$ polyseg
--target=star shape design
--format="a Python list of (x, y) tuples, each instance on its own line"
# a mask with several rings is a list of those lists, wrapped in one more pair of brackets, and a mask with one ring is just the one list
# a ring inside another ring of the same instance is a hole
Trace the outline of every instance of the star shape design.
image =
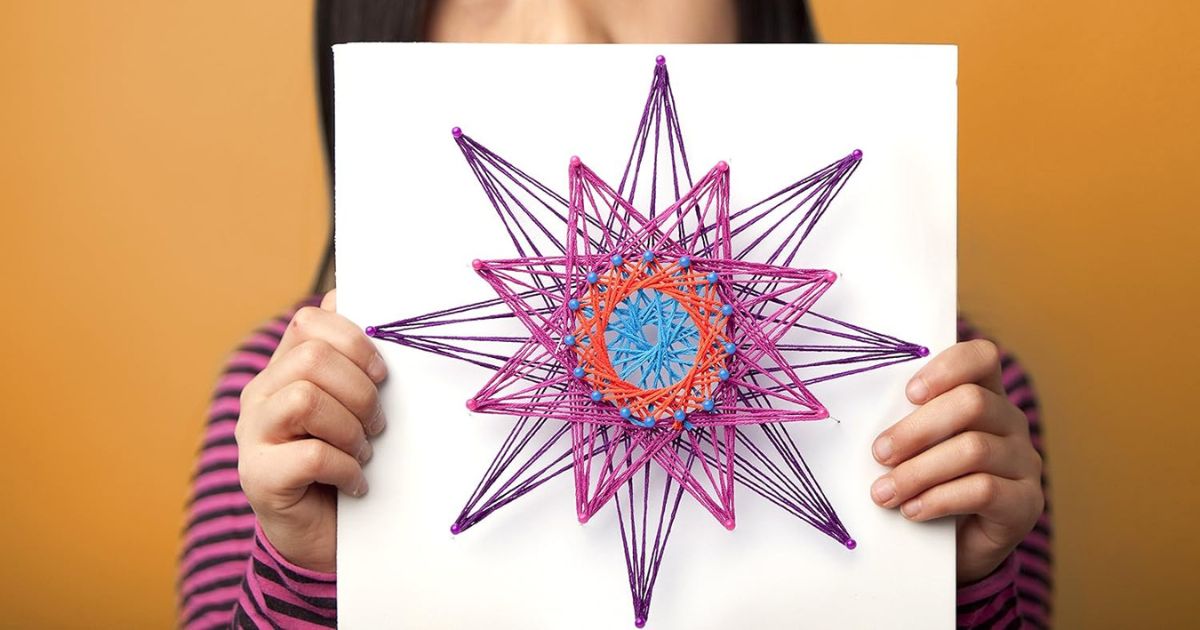
[[(748, 207), (730, 211), (730, 166), (721, 161), (694, 181), (664, 58), (656, 59), (651, 87), (625, 170), (614, 187), (576, 156), (568, 162), (568, 194), (561, 195), (456, 128), (451, 133), (514, 246), (516, 257), (472, 262), (475, 271), (498, 297), (366, 328), (371, 337), (481, 366), (492, 373), (466, 405), (472, 412), (515, 417), (516, 423), (450, 529), (457, 535), (563, 473), (574, 475), (578, 520), (585, 522), (610, 503), (616, 503), (637, 626), (645, 625), (657, 574), (683, 495), (689, 495), (729, 530), (735, 527), (734, 485), (743, 486), (852, 550), (856, 546), (803, 458), (787, 423), (825, 419), (830, 414), (809, 389), (811, 385), (926, 356), (926, 348), (812, 310), (838, 278), (832, 270), (793, 268), (797, 252), (863, 158), (858, 149)], [(525, 335), (499, 336), (489, 328), (501, 319), (521, 322)]]

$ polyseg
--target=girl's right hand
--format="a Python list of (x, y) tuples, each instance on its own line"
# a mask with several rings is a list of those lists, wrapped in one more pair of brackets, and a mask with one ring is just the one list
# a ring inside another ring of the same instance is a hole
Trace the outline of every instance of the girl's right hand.
[(335, 312), (335, 290), (326, 295), (320, 307), (303, 307), (292, 319), (267, 367), (246, 385), (241, 396), (241, 414), (236, 426), (240, 483), (268, 540), (289, 562), (315, 571), (334, 572), (336, 567), (336, 490), (358, 498), (368, 490), (362, 467), (373, 453), (368, 438), (381, 432), (386, 424), (379, 401), (377, 386), (388, 374), (382, 358), (360, 328)]

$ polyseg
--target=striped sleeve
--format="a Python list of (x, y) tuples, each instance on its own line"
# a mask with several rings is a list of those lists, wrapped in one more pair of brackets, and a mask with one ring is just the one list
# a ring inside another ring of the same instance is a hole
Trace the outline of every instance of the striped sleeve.
[[(1034, 528), (1022, 541), (1010, 556), (990, 575), (976, 582), (960, 586), (957, 595), (957, 619), (959, 628), (1045, 628), (1050, 626), (1052, 599), (1051, 507), (1048, 493), (1045, 507)], [(1046, 460), (1039, 406), (1030, 379), (1015, 358), (1002, 350), (1002, 379), (1008, 399), (1024, 412), (1028, 420), (1032, 445)], [(981, 334), (966, 322), (959, 320), (959, 337), (961, 341), (982, 338)], [(1041, 480), (1043, 491), (1048, 492), (1048, 477), (1044, 471)]]
[(267, 365), (296, 309), (316, 302), (311, 298), (255, 331), (233, 353), (220, 377), (209, 409), (204, 439), (193, 479), (179, 565), (179, 624), (189, 630), (213, 628), (311, 628), (336, 626), (336, 575), (314, 572), (292, 565), (283, 559), (264, 536), (238, 481), (238, 451), (233, 432), (240, 414), (241, 389)]

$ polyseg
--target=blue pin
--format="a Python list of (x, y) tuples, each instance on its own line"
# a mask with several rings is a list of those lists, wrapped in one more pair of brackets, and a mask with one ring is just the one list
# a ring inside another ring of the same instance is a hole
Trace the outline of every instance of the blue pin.
[(583, 378), (585, 374), (584, 368), (576, 366), (573, 370), (573, 375), (577, 378)]
[(631, 418), (631, 410), (627, 407), (622, 407), (619, 412), (622, 418), (629, 419)]
[(575, 311), (579, 309), (580, 305), (579, 300), (573, 298), (568, 301), (567, 305), (570, 310)]
[(691, 264), (691, 260), (689, 256), (682, 256), (678, 262), (680, 267), (685, 269), (689, 268)]
[(610, 260), (611, 264), (615, 267), (620, 267), (623, 263), (623, 257), (620, 255), (613, 255)]
[(702, 404), (703, 409), (706, 411), (711, 411), (714, 409), (715, 405), (714, 401), (711, 399), (706, 399)]
[(563, 343), (567, 346), (574, 346), (576, 342), (576, 339), (574, 335), (566, 335), (563, 339)]
[(599, 279), (598, 275), (594, 272), (589, 272), (586, 277), (587, 282), (591, 284), (596, 284)]
[(733, 308), (732, 305), (726, 304), (721, 307), (721, 311), (724, 316), (731, 316), (733, 312)]
[(706, 277), (707, 282), (711, 284), (715, 284), (718, 280), (718, 274), (715, 272), (709, 272)]
[(595, 402), (599, 402), (603, 396), (600, 391), (592, 391), (590, 395), (591, 400)]
[(737, 345), (731, 342), (727, 342), (723, 345), (725, 349), (728, 354), (735, 354), (737, 349)]
[(722, 381), (728, 380), (730, 377), (730, 373), (727, 369), (723, 368), (718, 372), (719, 379)]
[(655, 257), (654, 253), (650, 251), (646, 251), (642, 257), (644, 261), (648, 263), (653, 262)]
[(682, 410), (676, 410), (673, 415), (676, 421), (683, 422), (687, 417), (686, 413)]

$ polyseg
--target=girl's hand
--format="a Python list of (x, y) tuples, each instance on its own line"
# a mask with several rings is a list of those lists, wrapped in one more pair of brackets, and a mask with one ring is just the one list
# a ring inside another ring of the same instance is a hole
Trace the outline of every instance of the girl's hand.
[(357, 326), (335, 312), (335, 291), (327, 294), (320, 307), (305, 307), (296, 312), (268, 366), (246, 385), (241, 396), (241, 414), (236, 427), (240, 483), (268, 539), (288, 561), (311, 570), (333, 572), (336, 566), (336, 488), (349, 496), (361, 496), (368, 490), (361, 466), (371, 457), (372, 449), (367, 437), (378, 434), (386, 425), (378, 399), (377, 384), (386, 377), (386, 366), (370, 341)]
[(1034, 526), (1045, 504), (1040, 482), (1043, 461), (1030, 441), (1027, 417), (1006, 398), (1001, 380), (1000, 353), (989, 341), (975, 340), (954, 345), (934, 358), (909, 381), (906, 391), (909, 401), (921, 407), (882, 433), (872, 445), (876, 460), (894, 468), (872, 484), (871, 493), (875, 503), (888, 508), (898, 507), (909, 520), (924, 521), (950, 515), (958, 515), (957, 550), (957, 575), (960, 583), (978, 580), (995, 570)]

